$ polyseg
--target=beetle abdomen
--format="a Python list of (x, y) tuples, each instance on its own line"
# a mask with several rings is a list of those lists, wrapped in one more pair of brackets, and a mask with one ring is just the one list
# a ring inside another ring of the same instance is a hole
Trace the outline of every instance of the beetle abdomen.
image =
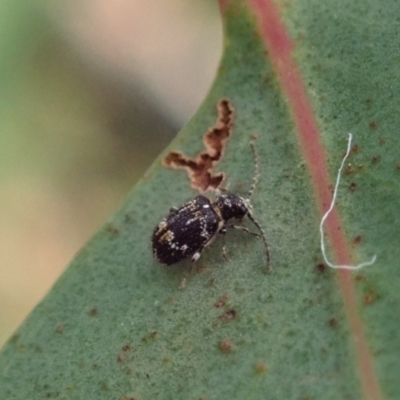
[(209, 199), (205, 196), (199, 195), (171, 213), (160, 222), (154, 231), (152, 239), (153, 252), (158, 261), (167, 265), (171, 265), (180, 261), (190, 256), (199, 250), (203, 249), (215, 236), (218, 231), (221, 219), (214, 210)]

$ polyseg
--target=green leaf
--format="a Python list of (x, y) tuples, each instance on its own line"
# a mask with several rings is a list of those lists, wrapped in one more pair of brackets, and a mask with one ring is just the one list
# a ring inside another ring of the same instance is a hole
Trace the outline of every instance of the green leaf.
[[(373, 399), (400, 398), (398, 314), (400, 296), (398, 267), (400, 226), (399, 219), (400, 140), (397, 131), (399, 94), (398, 5), (394, 2), (330, 1), (292, 1), (273, 4), (270, 0), (221, 1), (225, 32), (225, 49), (215, 84), (198, 112), (149, 170), (124, 204), (76, 258), (52, 290), (5, 346), (0, 356), (0, 399), (9, 399), (175, 399)], [(238, 230), (227, 234), (227, 263), (222, 257), (223, 240), (217, 239), (204, 253), (195, 272), (189, 272), (190, 261), (166, 268), (152, 258), (150, 240), (154, 227), (169, 210), (196, 195), (185, 171), (165, 167), (162, 162), (167, 154), (178, 151), (193, 159), (204, 150), (203, 136), (217, 121), (216, 105), (223, 98), (229, 98), (235, 110), (233, 131), (215, 171), (225, 173), (232, 191), (245, 195), (252, 181), (253, 161), (249, 144), (253, 134), (259, 134), (255, 143), (260, 159), (261, 179), (252, 200), (255, 216), (266, 231), (272, 256), (273, 273), (266, 273), (263, 242)], [(336, 173), (345, 152), (349, 130), (356, 136), (339, 188), (338, 205), (326, 225), (330, 259), (339, 264), (361, 262), (377, 254), (376, 263), (357, 272), (330, 270), (325, 264), (320, 253), (319, 221), (330, 203)]]

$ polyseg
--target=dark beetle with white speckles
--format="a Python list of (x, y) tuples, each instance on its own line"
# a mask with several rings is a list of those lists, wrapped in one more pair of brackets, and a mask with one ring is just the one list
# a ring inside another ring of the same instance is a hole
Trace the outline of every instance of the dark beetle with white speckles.
[[(218, 233), (225, 234), (228, 227), (240, 229), (253, 235), (259, 236), (263, 239), (268, 271), (270, 267), (270, 255), (265, 233), (259, 223), (253, 217), (250, 199), (258, 182), (259, 172), (257, 156), (252, 142), (251, 146), (255, 159), (255, 173), (251, 187), (246, 198), (233, 194), (225, 194), (218, 196), (215, 200), (211, 200), (204, 195), (200, 195), (189, 201), (179, 208), (172, 208), (169, 215), (162, 219), (153, 232), (152, 245), (154, 255), (159, 262), (166, 265), (171, 265), (190, 257), (193, 263), (199, 259), (203, 250), (212, 243)], [(231, 225), (227, 223), (232, 219), (243, 219), (246, 215), (258, 229), (260, 233), (253, 233), (243, 226)], [(225, 245), (222, 252), (226, 259)]]

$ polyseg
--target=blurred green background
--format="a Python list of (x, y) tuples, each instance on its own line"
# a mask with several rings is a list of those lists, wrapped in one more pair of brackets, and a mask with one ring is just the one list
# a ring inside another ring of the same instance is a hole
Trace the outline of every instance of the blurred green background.
[(109, 2), (94, 0), (38, 0), (34, 2), (18, 0), (0, 0), (0, 330), (0, 347), (45, 294), (79, 249), (94, 233), (118, 206), (146, 168), (196, 110), (211, 84), (220, 58), (222, 35), (216, 0), (166, 0), (162, 1), (130, 0), (114, 0)]

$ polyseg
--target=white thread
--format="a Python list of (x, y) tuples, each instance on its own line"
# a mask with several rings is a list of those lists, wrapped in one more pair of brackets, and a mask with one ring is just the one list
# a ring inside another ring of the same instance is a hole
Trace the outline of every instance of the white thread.
[(325, 263), (330, 267), (334, 269), (339, 269), (356, 270), (374, 264), (376, 260), (376, 255), (374, 255), (370, 261), (364, 262), (354, 266), (348, 265), (336, 265), (329, 262), (326, 255), (324, 238), (323, 225), (326, 220), (333, 209), (336, 199), (342, 170), (344, 166), (346, 160), (349, 155), (351, 149), (352, 135), (353, 134), (349, 133), (347, 150), (340, 167), (338, 173), (333, 195), (332, 201), (329, 208), (323, 216), (320, 223), (320, 242), (321, 250)]

